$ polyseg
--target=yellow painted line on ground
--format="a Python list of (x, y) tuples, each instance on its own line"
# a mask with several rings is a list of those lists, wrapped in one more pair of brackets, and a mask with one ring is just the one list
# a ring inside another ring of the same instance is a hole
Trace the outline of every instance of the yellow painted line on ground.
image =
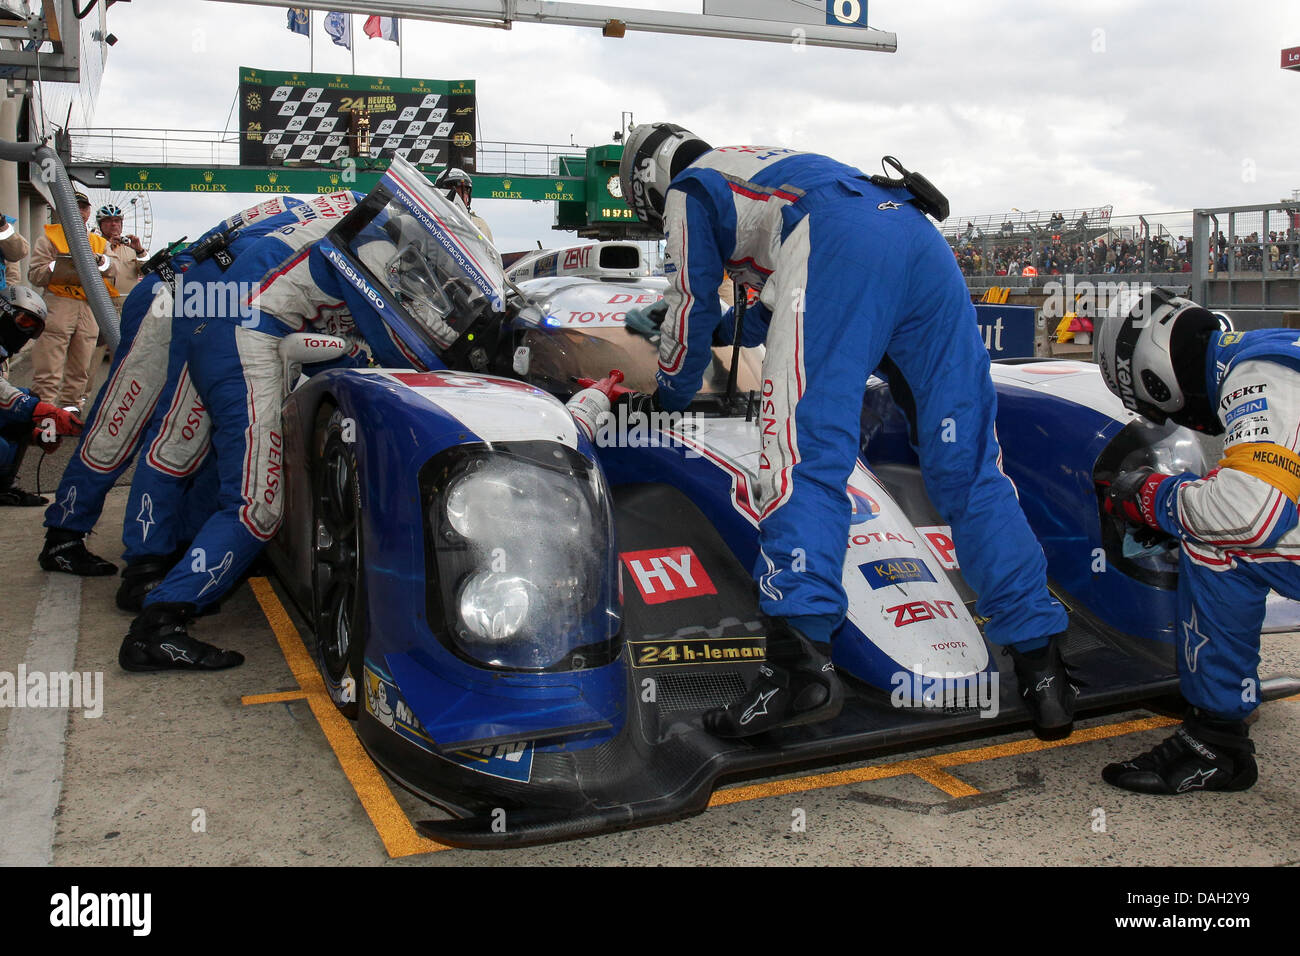
[(956, 798), (975, 795), (979, 794), (979, 790), (936, 766), (923, 766), (914, 771), (917, 776), (941, 790), (951, 797)]
[(908, 775), (917, 776), (954, 797), (972, 795), (980, 792), (942, 769), (1022, 754), (1102, 740), (1177, 724), (1179, 720), (1162, 717), (1152, 717), (1076, 730), (1070, 737), (1057, 741), (1044, 741), (1032, 738), (949, 753), (853, 769), (715, 791), (708, 805), (713, 807), (766, 798)]
[[(301, 690), (244, 696), (245, 705), (306, 699), (392, 859), (450, 848), (419, 835), (396, 802), (389, 787), (360, 744), (348, 720), (335, 707), (316, 668), (288, 614), (265, 578), (252, 578), (249, 582)], [(976, 795), (981, 791), (947, 772), (947, 768), (1101, 740), (1178, 724), (1175, 718), (1151, 717), (1077, 730), (1062, 741), (1044, 741), (1032, 738), (896, 762), (720, 790), (712, 794), (708, 808), (913, 774), (954, 798)], [(1299, 694), (1285, 700), (1300, 700)]]
[(302, 700), (307, 698), (307, 692), (300, 690), (251, 695), (244, 695), (241, 699), (241, 703), (246, 706), (261, 704)]
[[(384, 844), (390, 859), (444, 850), (450, 848), (419, 835), (396, 801), (387, 783), (364, 750), (349, 721), (336, 708), (289, 615), (265, 578), (251, 578), (249, 583), (272, 629), (293, 675), (345, 773)], [(279, 695), (260, 695), (273, 698)]]

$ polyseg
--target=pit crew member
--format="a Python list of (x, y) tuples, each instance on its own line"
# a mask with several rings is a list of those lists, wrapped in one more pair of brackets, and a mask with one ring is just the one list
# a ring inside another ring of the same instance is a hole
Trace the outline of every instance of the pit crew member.
[[(0, 505), (37, 506), (48, 504), (47, 499), (17, 487), (13, 483), (28, 447), (33, 440), (43, 440), (49, 432), (54, 432), (54, 437), (80, 434), (81, 422), (69, 411), (41, 400), (27, 389), (17, 388), (0, 376)], [(47, 314), (45, 304), (40, 296), (25, 286), (7, 285), (0, 293), (0, 361), (17, 354), (27, 342), (40, 336), (44, 331)]]
[(435, 188), (444, 189), (448, 198), (462, 206), (472, 221), (479, 230), (490, 242), (494, 241), (492, 233), (488, 225), (472, 208), (473, 179), (467, 173), (456, 167), (448, 167), (440, 174), (435, 182)]
[(1000, 451), (994, 428), (996, 399), (968, 291), (946, 243), (912, 199), (936, 212), (948, 203), (931, 185), (909, 173), (919, 196), (892, 180), (872, 181), (858, 170), (826, 157), (785, 148), (734, 146), (715, 149), (680, 126), (655, 122), (630, 131), (620, 171), (624, 195), (642, 220), (665, 231), (667, 290), (655, 395), (630, 397), (635, 411), (684, 409), (698, 390), (714, 344), (731, 342), (731, 310), (724, 316), (716, 293), (725, 271), (762, 294), (748, 311), (742, 345), (766, 344), (760, 422), (762, 428), (760, 552), (755, 569), (762, 611), (769, 617), (768, 660), (754, 685), (730, 707), (705, 714), (705, 726), (718, 736), (737, 737), (833, 717), (842, 704), (842, 689), (829, 661), (831, 636), (846, 615), (847, 601), (841, 580), (851, 508), (845, 488), (858, 455), (861, 401), (868, 377), (887, 357), (895, 396), (909, 395), (920, 459), (930, 496), (951, 528), (990, 640), (1009, 646), (1020, 686), (1039, 732), (1050, 737), (1070, 732), (1075, 695), (1059, 649), (1068, 618), (1046, 588), (1046, 560), (1019, 507), (1014, 488), (999, 466)]
[[(201, 291), (204, 278), (219, 278), (238, 253), (271, 230), (287, 223), (284, 215), (307, 207), (294, 197), (279, 197), (239, 212), (213, 227), (184, 251), (152, 273), (128, 295), (122, 309), (120, 337), (107, 378), (91, 410), (83, 438), (65, 470), (45, 519), (46, 539), (37, 561), (43, 569), (87, 576), (116, 574), (117, 566), (85, 548), (84, 538), (98, 522), (107, 494), (134, 459), (152, 419), (157, 414), (148, 444), (152, 445), (173, 402), (184, 371), (184, 356), (172, 355), (172, 319), (177, 306), (183, 313), (185, 280), (181, 280), (181, 301), (175, 302), (175, 275), (182, 274)], [(177, 476), (174, 469), (160, 470), (155, 462), (169, 455), (142, 459), (133, 479), (124, 528), (128, 572), (124, 575), (123, 590), (137, 591), (145, 579), (159, 580), (171, 561), (158, 565), (172, 548), (159, 549), (161, 539), (172, 528), (176, 512), (162, 505), (177, 498), (183, 488), (177, 483), (191, 477), (199, 462)]]
[[(353, 205), (350, 196), (338, 209), (273, 231), (243, 253), (224, 277), (225, 282), (249, 282), (251, 291), (236, 314), (214, 314), (177, 321), (176, 335), (184, 338), (190, 376), (210, 419), (219, 480), (216, 512), (206, 521), (179, 562), (147, 596), (120, 649), (119, 664), (130, 672), (170, 669), (217, 670), (242, 664), (243, 655), (195, 639), (187, 633), (190, 620), (220, 599), (236, 584), (281, 522), (284, 467), (280, 409), (286, 384), (279, 346), (284, 336), (303, 331), (341, 337), (355, 344), (342, 363), (356, 365), (365, 360), (360, 345), (391, 366), (411, 367), (413, 363), (369, 297), (379, 295), (325, 239)], [(425, 292), (436, 288), (420, 270), (429, 267), (427, 246), (414, 239), (436, 216), (398, 212), (390, 205), (382, 228), (372, 225), (357, 242), (359, 259), (399, 301), (405, 301), (419, 321), (436, 324), (445, 344), (459, 334), (426, 309)], [(391, 168), (380, 185), (396, 174)]]
[[(91, 375), (91, 362), (99, 330), (80, 277), (72, 263), (63, 224), (46, 225), (33, 245), (28, 266), (28, 277), (32, 285), (44, 290), (48, 314), (45, 332), (32, 348), (33, 389), (45, 399), (60, 406), (76, 405), (82, 409)], [(88, 236), (90, 247), (99, 264), (100, 277), (111, 296), (116, 296), (117, 261), (106, 254), (108, 241), (91, 232)], [(90, 215), (91, 206), (87, 196), (78, 192), (76, 198), (83, 222), (71, 228), (83, 228)]]
[(1180, 544), (1176, 649), (1181, 692), (1191, 707), (1176, 732), (1149, 752), (1103, 768), (1103, 780), (1130, 791), (1163, 794), (1244, 790), (1256, 783), (1257, 767), (1246, 721), (1257, 706), (1260, 637), (1269, 590), (1300, 600), (1300, 540), (1296, 503), (1300, 490), (1300, 346), (1295, 330), (1230, 331), (1216, 315), (1168, 291), (1156, 288), (1104, 320), (1093, 349), (1107, 385), (1130, 409), (1160, 424), (1167, 419), (1197, 431), (1224, 436), (1223, 458), (1206, 474), (1165, 475), (1145, 467), (1116, 476), (1108, 491), (1104, 507), (1132, 524), (1172, 535)]

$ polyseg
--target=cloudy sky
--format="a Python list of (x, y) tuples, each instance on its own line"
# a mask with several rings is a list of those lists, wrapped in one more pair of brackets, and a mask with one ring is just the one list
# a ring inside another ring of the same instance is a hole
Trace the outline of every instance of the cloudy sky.
[[(595, 30), (518, 23), (512, 31), (404, 20), (404, 74), (409, 77), (477, 80), (481, 135), (485, 140), (590, 145), (608, 143), (625, 110), (641, 121), (667, 119), (686, 125), (711, 142), (786, 145), (825, 153), (874, 173), (886, 152), (926, 174), (948, 195), (955, 215), (1114, 204), (1116, 215), (1278, 200), (1300, 187), (1300, 74), (1279, 69), (1280, 49), (1300, 45), (1300, 4), (1293, 0), (1102, 0), (1071, 4), (995, 0), (871, 0), (870, 24), (899, 35), (896, 54), (648, 34), (606, 40)], [(121, 41), (110, 51), (95, 126), (221, 130), (231, 112), (240, 65), (270, 70), (307, 70), (308, 40), (285, 30), (285, 4), (262, 7), (198, 0), (137, 0), (112, 7), (109, 26)], [(503, 251), (571, 238), (553, 230), (550, 204), (478, 200), (474, 207), (490, 222)], [(228, 198), (154, 193), (155, 240), (197, 234), (242, 203)], [(357, 73), (397, 75), (396, 45), (365, 38), (355, 17)], [(316, 13), (315, 67), (320, 72), (349, 71), (350, 54), (325, 39)], [(622, 6), (699, 11), (699, 1), (620, 0)]]

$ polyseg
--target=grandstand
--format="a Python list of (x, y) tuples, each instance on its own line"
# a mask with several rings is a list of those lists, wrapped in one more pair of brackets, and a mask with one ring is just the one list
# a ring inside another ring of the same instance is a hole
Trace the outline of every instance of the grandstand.
[(950, 244), (956, 245), (963, 239), (983, 239), (990, 238), (1000, 241), (1037, 238), (1056, 235), (1063, 239), (1067, 236), (1084, 237), (1105, 232), (1111, 217), (1112, 205), (1088, 208), (1056, 210), (1051, 213), (1035, 210), (1028, 212), (1016, 210), (1001, 214), (970, 216), (952, 216), (945, 222), (943, 231)]
[[(1254, 205), (1115, 216), (1111, 206), (951, 217), (940, 227), (976, 300), (1041, 307), (1050, 299), (1060, 316), (1062, 304), (1056, 301), (1063, 292), (1149, 284), (1170, 288), (1211, 308), (1227, 310), (1241, 328), (1275, 326), (1300, 328), (1300, 200), (1295, 197)], [(1078, 301), (1063, 303), (1064, 312), (1076, 307)]]

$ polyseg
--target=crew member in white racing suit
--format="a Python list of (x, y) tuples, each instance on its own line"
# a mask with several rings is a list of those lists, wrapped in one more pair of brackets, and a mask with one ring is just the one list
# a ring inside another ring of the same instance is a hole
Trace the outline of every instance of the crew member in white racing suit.
[[(54, 502), (45, 514), (46, 539), (38, 560), (43, 569), (89, 577), (116, 574), (115, 564), (87, 550), (83, 540), (98, 522), (108, 492), (132, 463), (152, 421), (151, 445), (163, 422), (163, 413), (172, 406), (184, 372), (184, 356), (172, 348), (172, 311), (185, 309), (184, 295), (176, 302), (176, 275), (185, 275), (201, 291), (204, 280), (219, 278), (238, 253), (274, 228), (286, 224), (285, 214), (309, 207), (294, 197), (278, 197), (239, 212), (213, 227), (183, 252), (141, 281), (127, 296), (121, 312), (120, 337), (107, 378), (91, 409), (83, 436), (59, 483)], [(128, 571), (122, 588), (132, 590), (130, 566), (170, 551), (157, 549), (159, 537), (148, 541), (150, 530), (168, 533), (158, 524), (177, 525), (178, 510), (152, 507), (155, 499), (178, 497), (198, 466), (176, 475), (167, 470), (160, 472), (146, 457), (138, 468), (132, 483), (134, 509), (128, 506), (124, 533)], [(161, 495), (150, 486), (154, 478), (163, 485), (174, 479), (177, 487)], [(141, 499), (149, 502), (147, 522), (134, 528), (133, 518), (142, 514)], [(195, 263), (195, 251), (204, 261)]]
[(1118, 475), (1107, 492), (1106, 509), (1133, 524), (1163, 531), (1180, 541), (1176, 650), (1181, 692), (1191, 707), (1174, 735), (1144, 755), (1104, 767), (1103, 779), (1116, 786), (1143, 793), (1180, 794), (1203, 790), (1243, 791), (1256, 783), (1257, 769), (1246, 720), (1257, 706), (1260, 637), (1269, 590), (1300, 600), (1300, 530), (1297, 526), (1297, 500), (1300, 496), (1300, 343), (1294, 330), (1227, 331), (1217, 316), (1189, 301), (1157, 288), (1102, 322), (1093, 346), (1107, 385), (1129, 408), (1160, 424), (1166, 420), (1224, 438), (1224, 458), (1206, 474), (1164, 475), (1146, 467)]
[(735, 737), (835, 716), (843, 693), (829, 660), (829, 641), (847, 612), (842, 573), (852, 507), (845, 488), (858, 456), (862, 398), (869, 375), (889, 356), (895, 396), (911, 392), (920, 461), (931, 498), (950, 525), (990, 640), (1010, 647), (1020, 685), (1039, 733), (1058, 737), (1070, 732), (1075, 695), (1058, 646), (1068, 618), (1046, 587), (1046, 560), (1000, 467), (1000, 450), (994, 429), (996, 398), (968, 290), (943, 238), (911, 199), (940, 213), (947, 201), (925, 181), (907, 173), (920, 196), (890, 181), (873, 182), (856, 169), (822, 156), (781, 148), (739, 146), (714, 149), (683, 128), (663, 123), (637, 126), (629, 133), (620, 171), (624, 195), (642, 220), (665, 230), (667, 307), (661, 330), (656, 395), (630, 397), (636, 411), (684, 409), (698, 390), (713, 346), (731, 342), (732, 312), (722, 315), (717, 292), (725, 270), (762, 294), (746, 316), (742, 345), (767, 344), (759, 421), (762, 429), (760, 551), (756, 567), (761, 609), (768, 617), (767, 660), (756, 683), (731, 707), (705, 714), (705, 726), (716, 735)]

